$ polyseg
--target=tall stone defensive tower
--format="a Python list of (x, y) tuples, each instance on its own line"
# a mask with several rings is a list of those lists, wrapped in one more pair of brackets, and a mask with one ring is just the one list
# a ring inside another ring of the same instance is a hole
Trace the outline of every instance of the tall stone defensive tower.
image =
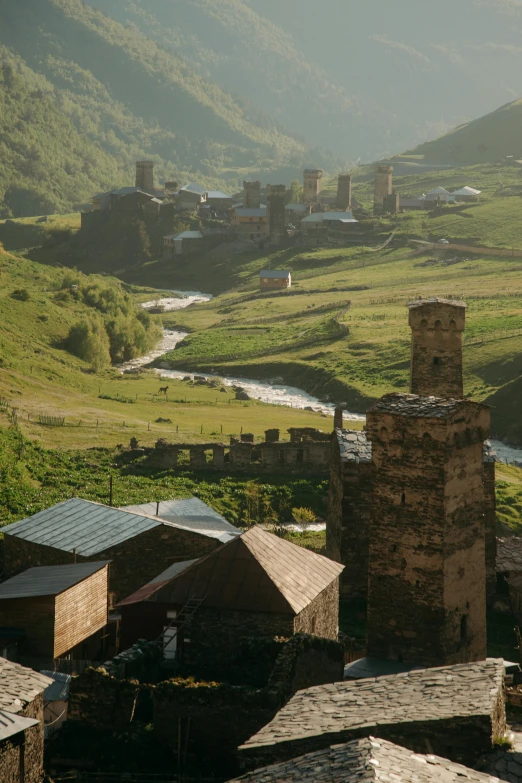
[(261, 183), (258, 181), (253, 182), (243, 181), (244, 193), (243, 207), (250, 209), (259, 209), (261, 204)]
[(154, 163), (150, 161), (138, 161), (136, 164), (136, 187), (148, 193), (152, 193), (154, 189)]
[(483, 444), (489, 433), (489, 411), (485, 406), (459, 400), (390, 393), (370, 408), (367, 418), (367, 434), (372, 443), (372, 486), (369, 561), (368, 629), (367, 648), (369, 656), (433, 666), (482, 660), (486, 658), (485, 527), (484, 523)]
[(463, 398), (462, 338), (465, 327), (466, 303), (457, 301), (433, 298), (414, 301), (408, 304), (409, 314), (409, 324), (412, 330), (410, 388), (412, 394), (441, 397)]
[(268, 220), (270, 241), (275, 244), (279, 244), (285, 235), (286, 215), (285, 211), (286, 201), (286, 185), (274, 185), (276, 186), (266, 185), (266, 193), (268, 212)]
[(352, 174), (340, 174), (338, 177), (338, 181), (336, 205), (339, 210), (347, 211), (351, 208), (352, 194)]
[(384, 200), (386, 196), (390, 196), (393, 192), (393, 166), (378, 166), (376, 170), (374, 201), (374, 211), (378, 213), (383, 211), (384, 205)]
[(324, 173), (323, 170), (317, 169), (306, 169), (303, 174), (304, 186), (303, 197), (303, 201), (305, 204), (316, 205), (319, 203), (319, 198), (322, 188), (322, 178)]

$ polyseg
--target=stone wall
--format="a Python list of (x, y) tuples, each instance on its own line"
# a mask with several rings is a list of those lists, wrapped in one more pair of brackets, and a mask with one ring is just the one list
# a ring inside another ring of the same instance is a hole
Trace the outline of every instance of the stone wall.
[(376, 172), (374, 198), (374, 209), (377, 213), (382, 212), (383, 206), (384, 198), (392, 193), (393, 166), (378, 166)]
[(25, 731), (25, 749), (24, 753), (25, 763), (25, 777), (26, 783), (41, 783), (43, 775), (44, 761), (44, 708), (43, 693), (39, 693), (19, 714), (24, 717), (37, 720), (40, 722)]
[(294, 634), (309, 634), (326, 639), (337, 640), (339, 627), (339, 579), (336, 579), (311, 602), (294, 620)]
[(269, 234), (271, 242), (278, 245), (286, 235), (286, 214), (285, 210), (286, 202), (286, 185), (266, 185), (266, 196), (268, 211)]
[[(416, 415), (417, 406), (427, 399), (403, 395), (388, 395), (368, 412), (368, 436), (372, 443), (373, 483), (369, 559), (368, 654), (379, 658), (409, 661), (430, 666), (481, 660), (486, 658), (484, 493), (483, 484), (483, 442), (488, 436), (489, 410), (472, 403), (447, 403), (435, 400), (427, 403), (434, 412), (431, 418)], [(446, 406), (452, 406), (454, 417), (445, 417)]]
[(496, 501), (495, 478), (495, 460), (486, 460), (484, 463), (484, 501), (485, 535), (486, 571), (486, 593), (488, 606), (494, 604), (496, 589), (496, 563), (497, 549), (496, 526)]
[[(14, 737), (0, 741), (0, 780), (4, 783), (20, 783), (20, 741), (23, 735), (18, 735)], [(40, 782), (41, 778), (30, 777), (33, 771), (27, 768), (27, 780), (36, 781)]]
[(196, 682), (192, 679), (184, 680), (172, 680), (155, 686), (153, 692), (153, 723), (158, 736), (175, 750), (180, 736), (183, 746), (187, 745), (188, 755), (201, 761), (201, 749), (205, 748), (205, 761), (213, 767), (217, 766), (231, 775), (238, 771), (236, 753), (238, 747), (272, 719), (275, 715), (299, 689), (342, 680), (344, 662), (342, 645), (332, 641), (306, 636), (295, 636), (281, 650), (267, 684), (262, 688), (243, 687), (213, 682)]
[(216, 539), (164, 525), (158, 526), (111, 548), (88, 557), (84, 557), (24, 540), (13, 535), (6, 535), (4, 541), (4, 565), (6, 579), (34, 566), (70, 564), (76, 557), (76, 562), (111, 560), (109, 576), (109, 588), (112, 605), (126, 597), (153, 579), (174, 562), (198, 558), (209, 553), (221, 545)]
[(336, 205), (339, 210), (345, 211), (350, 210), (352, 198), (352, 174), (340, 174), (338, 178), (338, 185), (337, 190)]
[(68, 705), (68, 720), (81, 722), (96, 729), (111, 732), (123, 730), (131, 723), (134, 717), (140, 689), (139, 683), (135, 680), (124, 680), (118, 679), (112, 675), (104, 668), (95, 669), (91, 668), (71, 679), (70, 693)]
[(367, 598), (368, 588), (368, 560), (370, 513), (372, 478), (371, 464), (353, 460), (348, 462), (342, 461), (338, 439), (334, 436), (332, 446), (326, 537), (326, 553), (329, 558), (346, 565), (341, 577), (340, 593), (343, 598)]

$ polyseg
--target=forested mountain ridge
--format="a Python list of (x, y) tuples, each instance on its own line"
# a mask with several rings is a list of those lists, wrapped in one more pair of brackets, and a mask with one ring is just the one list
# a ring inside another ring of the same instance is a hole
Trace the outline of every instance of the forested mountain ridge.
[[(63, 210), (78, 206), (100, 187), (132, 182), (134, 161), (141, 156), (156, 160), (158, 178), (201, 178), (205, 184), (235, 189), (245, 175), (272, 172), (286, 178), (293, 176), (306, 164), (333, 164), (333, 158), (310, 152), (304, 143), (278, 129), (273, 121), (203, 78), (187, 64), (131, 27), (126, 27), (78, 0), (27, 0), (22, 4), (7, 0), (0, 4), (0, 57), (5, 66), (0, 86), (0, 102), (7, 110), (0, 115), (0, 139), (9, 152), (0, 163), (0, 211), (4, 216)], [(20, 205), (20, 188), (26, 192), (27, 201)]]
[(248, 100), (277, 118), (288, 131), (336, 152), (345, 159), (366, 161), (388, 156), (438, 136), (459, 125), (487, 113), (522, 95), (522, 5), (508, 0), (441, 0), (432, 4), (403, 0), (398, 4), (383, 0), (328, 0), (320, 6), (313, 0), (120, 0), (86, 0), (127, 25), (139, 29), (169, 51), (187, 60), (199, 73)]

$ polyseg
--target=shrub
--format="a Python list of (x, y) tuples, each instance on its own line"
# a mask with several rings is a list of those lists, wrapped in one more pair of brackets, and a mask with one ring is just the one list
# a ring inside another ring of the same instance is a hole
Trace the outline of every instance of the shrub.
[(315, 523), (316, 519), (316, 515), (311, 509), (307, 508), (292, 508), (292, 517), (296, 524), (306, 526), (310, 525)]
[(111, 360), (109, 349), (109, 340), (106, 332), (103, 326), (99, 321), (94, 320), (92, 321), (82, 321), (71, 327), (65, 342), (65, 347), (73, 354), (85, 361), (90, 363), (94, 371), (99, 372), (109, 365)]
[(30, 300), (30, 294), (27, 289), (21, 288), (23, 289), (15, 289), (11, 294), (11, 298), (24, 302)]

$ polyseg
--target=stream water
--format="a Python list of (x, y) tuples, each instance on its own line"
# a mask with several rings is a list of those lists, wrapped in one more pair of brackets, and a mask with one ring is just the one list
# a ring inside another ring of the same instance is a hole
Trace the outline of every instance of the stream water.
[[(239, 377), (217, 375), (205, 373), (205, 378), (219, 378), (227, 386), (240, 386), (253, 398), (267, 403), (303, 409), (310, 408), (325, 415), (333, 415), (335, 404), (322, 401), (300, 389), (283, 383), (281, 379), (276, 378), (272, 381), (253, 380)], [(209, 301), (214, 297), (198, 292), (180, 292), (168, 291), (174, 295), (141, 304), (146, 309), (159, 305), (163, 306), (165, 312), (180, 310), (199, 302)], [(146, 365), (172, 349), (188, 335), (184, 332), (165, 329), (163, 339), (151, 353), (121, 365), (120, 370), (133, 369)], [(491, 440), (492, 444), (496, 451), (498, 460), (509, 464), (515, 461), (522, 461), (522, 449), (511, 447), (498, 440)], [(195, 373), (160, 369), (161, 377), (178, 379), (188, 376), (193, 377)], [(365, 415), (348, 412), (344, 416), (347, 421), (365, 421)]]

